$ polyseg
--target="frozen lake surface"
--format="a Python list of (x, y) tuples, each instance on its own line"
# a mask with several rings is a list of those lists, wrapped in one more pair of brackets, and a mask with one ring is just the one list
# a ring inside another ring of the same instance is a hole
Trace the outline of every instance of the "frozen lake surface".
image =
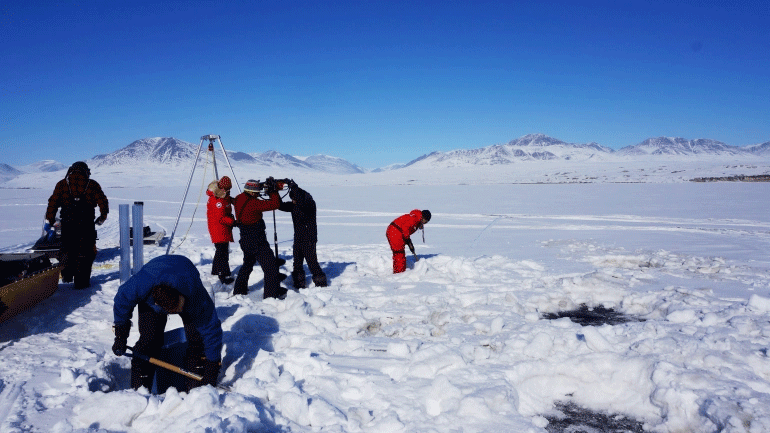
[[(117, 180), (107, 172), (94, 174), (110, 199), (111, 216), (100, 230), (92, 289), (77, 292), (67, 283), (35, 308), (0, 325), (0, 430), (9, 432), (164, 431), (450, 432), (495, 431), (545, 432), (558, 409), (572, 405), (596, 412), (628, 417), (657, 432), (770, 432), (770, 220), (768, 183), (694, 183), (670, 178), (670, 166), (665, 177), (631, 178), (642, 183), (592, 183), (540, 184), (544, 175), (518, 175), (515, 182), (491, 182), (513, 176), (510, 169), (477, 169), (476, 174), (396, 172), (385, 175), (329, 176), (290, 174), (318, 203), (319, 259), (330, 281), (329, 287), (290, 291), (286, 300), (262, 300), (262, 274), (257, 266), (251, 277), (248, 297), (234, 297), (209, 274), (214, 250), (206, 231), (205, 201), (195, 210), (201, 182), (194, 181), (171, 249), (193, 260), (214, 297), (224, 332), (222, 383), (234, 389), (229, 393), (204, 386), (187, 394), (172, 390), (157, 396), (128, 388), (129, 359), (112, 355), (112, 300), (118, 288), (117, 204), (144, 201), (146, 225), (172, 232), (185, 186), (185, 173), (164, 184), (159, 174)], [(42, 178), (28, 189), (0, 188), (0, 252), (26, 250), (40, 234), (47, 198), (61, 174)], [(433, 220), (413, 237), (420, 261), (409, 258), (407, 272), (394, 276), (384, 230), (392, 219), (415, 208), (432, 210)], [(583, 327), (567, 318), (546, 321), (545, 316), (582, 307), (606, 307), (644, 321)], [(288, 260), (283, 272), (292, 269), (290, 215), (276, 213), (279, 254)], [(243, 257), (237, 243), (231, 245), (230, 264), (236, 273)], [(165, 245), (145, 247), (145, 260), (166, 253)], [(603, 169), (580, 174), (586, 177), (616, 176)], [(272, 214), (268, 214), (268, 240), (273, 238)], [(700, 172), (689, 165), (681, 167), (694, 177)], [(134, 326), (129, 344), (139, 337)], [(239, 173), (241, 181), (257, 175)]]

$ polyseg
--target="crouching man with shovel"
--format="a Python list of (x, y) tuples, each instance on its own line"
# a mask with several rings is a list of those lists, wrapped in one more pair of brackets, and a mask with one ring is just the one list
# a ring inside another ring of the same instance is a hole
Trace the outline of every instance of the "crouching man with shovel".
[[(116, 356), (125, 355), (128, 348), (133, 352), (131, 367), (131, 387), (137, 389), (143, 386), (150, 390), (157, 365), (170, 365), (156, 360), (164, 343), (164, 332), (168, 314), (180, 314), (183, 323), (187, 342), (185, 357), (185, 371), (176, 371), (186, 376), (186, 391), (205, 384), (216, 386), (221, 366), (222, 334), (221, 323), (217, 315), (214, 304), (202, 283), (199, 272), (192, 262), (184, 256), (174, 255), (163, 255), (150, 260), (134, 275), (121, 285), (114, 299), (114, 319), (115, 339), (112, 349)], [(138, 317), (139, 339), (132, 348), (127, 345), (133, 311), (138, 305)]]

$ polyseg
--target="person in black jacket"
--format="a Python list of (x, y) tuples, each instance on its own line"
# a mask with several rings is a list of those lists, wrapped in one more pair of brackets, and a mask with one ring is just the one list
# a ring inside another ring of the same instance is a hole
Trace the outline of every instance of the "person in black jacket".
[(312, 279), (316, 287), (327, 287), (327, 279), (318, 262), (316, 249), (317, 237), (316, 204), (311, 194), (300, 188), (292, 179), (289, 183), (291, 202), (282, 202), (279, 208), (281, 211), (290, 212), (292, 216), (294, 231), (293, 258), (293, 269), (292, 276), (294, 288), (305, 288), (305, 273), (303, 265), (305, 259), (312, 274)]
[[(45, 223), (43, 228), (49, 239), (54, 237), (54, 226), (57, 212), (60, 208), (61, 224), (61, 249), (58, 257), (63, 266), (61, 273), (62, 281), (66, 283), (74, 282), (74, 289), (84, 289), (90, 287), (90, 281), (92, 266), (96, 256), (96, 244), (97, 234), (96, 227), (104, 223), (109, 212), (109, 202), (99, 183), (90, 178), (91, 171), (85, 162), (78, 161), (69, 168), (65, 177), (56, 184), (54, 191), (49, 200), (45, 215)], [(96, 218), (95, 207), (100, 209), (100, 216)]]

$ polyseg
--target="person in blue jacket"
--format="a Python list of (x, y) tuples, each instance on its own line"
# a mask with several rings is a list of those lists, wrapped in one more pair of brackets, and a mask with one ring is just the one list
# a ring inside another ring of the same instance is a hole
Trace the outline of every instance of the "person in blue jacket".
[[(188, 345), (185, 356), (185, 369), (204, 378), (201, 382), (191, 379), (187, 379), (187, 390), (205, 384), (216, 386), (221, 366), (222, 334), (221, 324), (212, 300), (202, 283), (198, 269), (187, 257), (176, 255), (163, 255), (148, 261), (139, 271), (120, 286), (114, 300), (114, 318), (115, 340), (112, 349), (116, 356), (125, 355), (134, 307), (138, 307), (139, 340), (134, 344), (133, 351), (157, 359), (163, 344), (164, 332), (168, 314), (179, 314), (182, 320)], [(131, 363), (131, 387), (137, 389), (143, 386), (151, 390), (155, 369), (155, 365), (134, 356)]]

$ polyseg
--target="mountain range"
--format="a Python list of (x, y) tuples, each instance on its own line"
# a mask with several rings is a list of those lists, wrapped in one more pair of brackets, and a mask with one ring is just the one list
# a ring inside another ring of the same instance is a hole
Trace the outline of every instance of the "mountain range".
[[(406, 167), (438, 168), (447, 167), (509, 164), (526, 161), (563, 160), (568, 161), (596, 161), (636, 159), (724, 157), (739, 157), (762, 158), (770, 156), (770, 141), (764, 143), (743, 147), (731, 146), (716, 140), (706, 139), (691, 140), (677, 137), (665, 137), (649, 138), (638, 144), (615, 150), (593, 142), (585, 144), (568, 143), (542, 134), (529, 134), (504, 144), (498, 144), (476, 149), (462, 149), (445, 152), (436, 151), (419, 157), (405, 164), (395, 164), (370, 171), (378, 172), (402, 169)], [(144, 164), (182, 166), (192, 164), (198, 151), (198, 145), (172, 138), (145, 138), (134, 142), (123, 148), (108, 154), (97, 155), (86, 162), (92, 167)], [(366, 170), (341, 158), (325, 155), (315, 155), (307, 157), (292, 156), (271, 150), (262, 153), (228, 152), (227, 157), (231, 164), (303, 169), (327, 173), (344, 174), (366, 173)], [(26, 166), (14, 167), (0, 163), (0, 182), (5, 182), (25, 173), (50, 172), (66, 169), (67, 165), (55, 161), (46, 160)], [(221, 163), (225, 160), (221, 150), (215, 147), (214, 157)], [(203, 148), (199, 157), (199, 163), (211, 155)]]
[(581, 144), (569, 143), (541, 134), (529, 134), (509, 142), (476, 149), (435, 152), (422, 156), (398, 168), (413, 166), (438, 167), (509, 164), (524, 161), (553, 160), (578, 161), (604, 161), (614, 159), (620, 160), (645, 158), (650, 159), (665, 157), (683, 157), (688, 158), (734, 156), (761, 157), (770, 156), (770, 142), (757, 145), (742, 147), (731, 146), (715, 140), (705, 139), (690, 140), (683, 138), (672, 138), (666, 137), (650, 138), (638, 144), (616, 150), (594, 143)]
[[(198, 157), (199, 163), (212, 156), (205, 147), (201, 148), (201, 155), (198, 155), (198, 145), (172, 138), (146, 138), (132, 142), (127, 146), (109, 154), (98, 155), (87, 161), (92, 167), (132, 164), (189, 165)], [(323, 155), (317, 155), (304, 158), (297, 157), (270, 150), (262, 153), (249, 153), (234, 151), (227, 152), (227, 158), (231, 164), (249, 164), (274, 167), (289, 167), (343, 174), (364, 173), (364, 169), (339, 158)], [(220, 147), (214, 145), (214, 157), (218, 164), (227, 163)]]

